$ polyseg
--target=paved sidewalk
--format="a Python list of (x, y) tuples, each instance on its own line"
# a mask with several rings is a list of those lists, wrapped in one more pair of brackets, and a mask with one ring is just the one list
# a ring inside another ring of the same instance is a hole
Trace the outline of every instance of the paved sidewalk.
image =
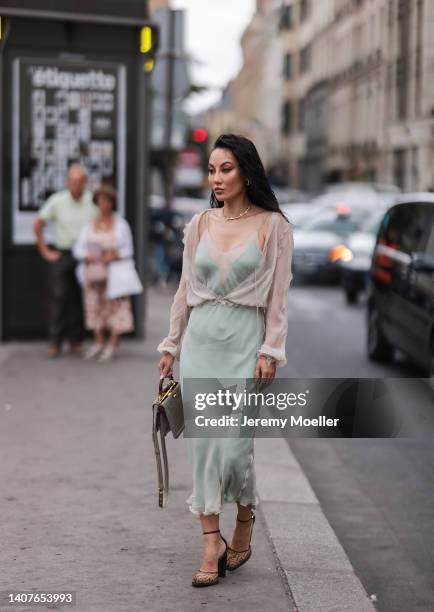
[[(132, 612), (176, 610), (260, 610), (314, 612), (367, 612), (373, 609), (346, 556), (324, 516), (314, 494), (284, 440), (257, 440), (256, 462), (261, 503), (253, 539), (254, 553), (249, 564), (209, 589), (193, 589), (189, 583), (200, 562), (201, 538), (196, 518), (188, 510), (185, 503), (190, 491), (190, 468), (185, 440), (168, 440), (172, 488), (168, 507), (160, 511), (156, 505), (156, 478), (151, 433), (150, 408), (158, 380), (156, 346), (166, 331), (171, 296), (150, 293), (147, 341), (124, 341), (118, 358), (110, 364), (86, 363), (69, 355), (52, 362), (46, 360), (42, 343), (4, 345), (0, 350), (0, 509), (2, 520), (0, 559), (0, 590), (74, 590), (77, 594), (77, 612)], [(222, 532), (229, 537), (235, 517), (235, 506), (228, 506), (222, 517)]]

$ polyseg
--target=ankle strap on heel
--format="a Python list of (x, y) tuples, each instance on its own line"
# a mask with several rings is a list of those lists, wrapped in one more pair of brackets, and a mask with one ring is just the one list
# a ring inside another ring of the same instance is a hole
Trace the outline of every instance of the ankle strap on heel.
[(218, 528), (217, 530), (205, 532), (203, 532), (203, 535), (211, 534), (216, 533), (220, 533), (220, 531)]
[(237, 514), (237, 518), (236, 520), (242, 523), (249, 522), (255, 519), (255, 514), (254, 516), (253, 512), (249, 519), (240, 519)]

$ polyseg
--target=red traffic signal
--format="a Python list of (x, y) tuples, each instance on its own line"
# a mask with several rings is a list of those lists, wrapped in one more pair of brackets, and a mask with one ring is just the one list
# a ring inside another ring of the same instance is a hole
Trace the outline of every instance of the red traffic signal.
[(206, 130), (201, 128), (194, 130), (193, 137), (194, 142), (199, 143), (203, 143), (207, 140), (208, 134)]

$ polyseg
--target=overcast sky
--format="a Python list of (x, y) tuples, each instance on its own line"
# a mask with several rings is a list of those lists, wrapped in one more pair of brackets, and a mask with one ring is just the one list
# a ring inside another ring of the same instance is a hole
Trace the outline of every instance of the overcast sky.
[[(186, 9), (186, 49), (196, 60), (191, 67), (191, 75), (194, 83), (209, 85), (215, 88), (222, 88), (239, 70), (241, 66), (241, 53), (239, 43), (240, 38), (255, 11), (255, 0), (172, 0), (171, 4), (172, 8)], [(220, 93), (214, 90), (199, 95), (193, 96), (187, 104), (186, 111), (193, 113), (203, 110), (218, 100)]]

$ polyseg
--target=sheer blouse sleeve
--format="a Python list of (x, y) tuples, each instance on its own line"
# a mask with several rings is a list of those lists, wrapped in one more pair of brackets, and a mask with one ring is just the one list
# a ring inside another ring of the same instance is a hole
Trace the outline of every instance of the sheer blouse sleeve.
[(182, 337), (187, 326), (189, 314), (189, 308), (187, 304), (187, 283), (188, 271), (190, 268), (190, 256), (192, 243), (194, 239), (194, 232), (197, 220), (197, 215), (185, 226), (184, 231), (183, 243), (184, 245), (182, 271), (180, 282), (174, 297), (170, 312), (169, 334), (164, 338), (158, 346), (157, 351), (161, 353), (168, 352), (179, 360), (180, 354)]
[(267, 302), (265, 317), (265, 337), (264, 342), (258, 352), (259, 355), (267, 355), (275, 359), (279, 367), (284, 366), (287, 362), (285, 349), (288, 325), (288, 293), (292, 278), (291, 263), (294, 246), (292, 225), (282, 219), (277, 228), (277, 259)]

